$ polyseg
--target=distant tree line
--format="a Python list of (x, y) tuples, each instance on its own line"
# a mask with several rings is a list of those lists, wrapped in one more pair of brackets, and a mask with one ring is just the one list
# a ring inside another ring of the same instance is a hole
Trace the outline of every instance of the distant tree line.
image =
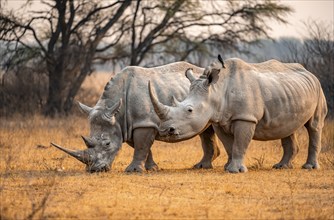
[(220, 52), (227, 58), (236, 56), (252, 62), (259, 62), (273, 58), (286, 62), (298, 62), (318, 77), (323, 87), (330, 111), (330, 116), (333, 116), (334, 106), (334, 39), (331, 27), (327, 24), (310, 20), (304, 24), (309, 33), (304, 40), (289, 38), (272, 41), (268, 33), (270, 27), (266, 24), (269, 18), (286, 24), (285, 15), (292, 12), (292, 8), (274, 1), (225, 1), (178, 0), (164, 1), (131, 0), (113, 1), (64, 0), (40, 1), (44, 8), (37, 11), (33, 9), (33, 2), (28, 0), (19, 11), (6, 10), (4, 2), (0, 10), (0, 62), (1, 66), (0, 81), (0, 112), (8, 114), (16, 111), (27, 112), (42, 112), (46, 115), (68, 114), (72, 107), (74, 99), (86, 76), (93, 72), (96, 66), (106, 64), (123, 67), (130, 65), (153, 66), (182, 60), (186, 60), (203, 67)]
[[(32, 79), (39, 75), (46, 79), (46, 94), (46, 98), (37, 96), (39, 100), (36, 109), (42, 109), (43, 113), (50, 116), (69, 113), (72, 107), (74, 98), (84, 80), (94, 69), (94, 64), (109, 61), (116, 62), (122, 62), (126, 65), (144, 65), (153, 56), (166, 56), (173, 57), (173, 61), (185, 60), (193, 53), (203, 54), (208, 47), (203, 45), (219, 45), (228, 48), (236, 48), (237, 43), (242, 42), (246, 43), (251, 42), (261, 37), (269, 37), (267, 21), (270, 19), (286, 23), (285, 16), (293, 10), (289, 7), (275, 1), (266, 0), (232, 1), (173, 0), (167, 1), (128, 0), (110, 1), (86, 0), (59, 0), (41, 1), (42, 9), (34, 10), (33, 5), (37, 2), (27, 0), (20, 11), (7, 10), (3, 2), (0, 12), (1, 65), (6, 73), (13, 72), (19, 75), (23, 74)], [(16, 99), (22, 99), (27, 96), (28, 90), (16, 97), (10, 97), (3, 90), (0, 96), (2, 105)], [(44, 90), (45, 85), (41, 84)]]

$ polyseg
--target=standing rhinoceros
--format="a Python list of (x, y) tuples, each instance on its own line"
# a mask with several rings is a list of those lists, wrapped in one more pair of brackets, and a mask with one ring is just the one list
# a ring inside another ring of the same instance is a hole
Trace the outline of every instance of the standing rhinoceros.
[(247, 171), (244, 161), (245, 152), (251, 140), (266, 140), (281, 139), (284, 153), (281, 161), (273, 168), (292, 168), (292, 162), (298, 151), (295, 132), (299, 127), (306, 126), (309, 136), (308, 159), (302, 167), (308, 169), (319, 168), (317, 157), (321, 147), (321, 134), (327, 112), (326, 102), (319, 80), (299, 64), (287, 64), (272, 60), (257, 64), (250, 64), (238, 59), (229, 59), (224, 63), (220, 56), (217, 57), (220, 62), (215, 62), (208, 66), (200, 77), (196, 79), (191, 68), (185, 72), (191, 83), (189, 94), (183, 101), (172, 107), (161, 104), (153, 92), (154, 88), (149, 86), (150, 95), (156, 111), (162, 120), (159, 130), (160, 136), (165, 136), (178, 140), (189, 138), (204, 131), (209, 125), (213, 125), (215, 132), (223, 143), (229, 157), (225, 169), (230, 172), (234, 173)]
[[(155, 139), (167, 142), (173, 142), (181, 140), (174, 140), (168, 137), (166, 138), (158, 136), (158, 128), (160, 121), (153, 108), (147, 88), (148, 80), (157, 92), (158, 97), (163, 103), (171, 105), (178, 100), (169, 99), (172, 96), (179, 100), (184, 98), (188, 92), (190, 84), (184, 75), (184, 72), (191, 67), (197, 76), (205, 70), (185, 62), (177, 62), (172, 64), (151, 68), (144, 68), (131, 66), (124, 69), (113, 77), (107, 84), (101, 97), (95, 106), (92, 108), (79, 103), (81, 109), (89, 115), (90, 129), (90, 137), (83, 137), (88, 149), (76, 151), (69, 150), (58, 145), (54, 144), (53, 145), (71, 155), (87, 165), (86, 170), (92, 172), (105, 171), (109, 170), (113, 161), (123, 142), (127, 142), (130, 146), (134, 147), (134, 153), (133, 160), (126, 170), (130, 172), (135, 171), (140, 172), (144, 170), (154, 170), (159, 169), (153, 159), (150, 148)], [(204, 153), (202, 160), (194, 168), (212, 168), (211, 162), (219, 155), (219, 150), (217, 146), (215, 135), (212, 127), (208, 127), (200, 136)]]

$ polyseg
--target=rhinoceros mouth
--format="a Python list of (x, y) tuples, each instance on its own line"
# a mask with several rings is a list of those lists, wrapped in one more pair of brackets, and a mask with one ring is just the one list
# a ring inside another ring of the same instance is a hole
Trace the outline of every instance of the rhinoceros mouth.
[(104, 172), (108, 172), (110, 170), (110, 166), (109, 166), (105, 164), (100, 164), (92, 166), (87, 166), (86, 169), (86, 171), (91, 173)]
[(159, 130), (159, 136), (166, 138), (168, 137), (172, 138), (176, 138), (181, 134), (179, 133), (181, 132), (177, 131), (170, 132), (169, 128), (163, 130)]
[(167, 131), (163, 130), (159, 130), (159, 137), (160, 137), (159, 139), (166, 142), (177, 142), (183, 139), (181, 138), (183, 137), (181, 137), (179, 132), (175, 133), (172, 134)]

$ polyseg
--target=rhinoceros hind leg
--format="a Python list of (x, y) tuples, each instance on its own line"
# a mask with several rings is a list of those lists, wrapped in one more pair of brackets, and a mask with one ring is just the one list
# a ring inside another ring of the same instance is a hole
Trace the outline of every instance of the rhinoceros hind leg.
[(283, 148), (283, 156), (280, 162), (274, 165), (273, 164), (273, 168), (278, 169), (289, 169), (293, 168), (292, 162), (299, 150), (297, 139), (295, 134), (292, 134), (291, 136), (281, 139), (281, 141)]
[(302, 168), (307, 169), (319, 169), (320, 167), (317, 158), (319, 153), (321, 149), (321, 135), (322, 129), (315, 129), (310, 126), (306, 126), (308, 131), (309, 137), (309, 142), (308, 155), (306, 163), (302, 166)]
[(149, 155), (149, 152), (152, 145), (155, 139), (156, 133), (157, 131), (153, 128), (138, 128), (133, 131), (134, 148), (134, 154), (133, 159), (130, 165), (126, 168), (125, 172), (141, 172), (145, 171), (145, 162), (146, 162)]
[(254, 135), (256, 124), (252, 122), (237, 120), (238, 121), (234, 121), (232, 125), (234, 138), (232, 150), (232, 158), (229, 164), (226, 169), (227, 171), (232, 173), (247, 172), (247, 168), (244, 164), (244, 156), (249, 145)]
[(214, 161), (220, 154), (220, 150), (219, 150), (214, 130), (213, 130), (212, 126), (210, 126), (201, 134), (200, 135), (202, 146), (203, 152), (203, 156), (200, 162), (195, 165), (194, 164), (194, 168), (199, 169), (210, 169), (214, 166), (212, 166), (212, 161)]

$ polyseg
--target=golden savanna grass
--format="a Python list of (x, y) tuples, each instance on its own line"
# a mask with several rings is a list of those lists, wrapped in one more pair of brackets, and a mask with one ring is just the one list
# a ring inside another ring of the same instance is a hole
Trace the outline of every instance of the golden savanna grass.
[[(80, 135), (87, 135), (89, 131), (86, 116), (80, 115), (71, 117), (50, 119), (40, 116), (0, 118), (0, 166), (1, 219), (49, 219), (53, 218), (104, 219), (260, 219), (334, 219), (334, 122), (328, 120), (324, 129), (322, 142), (323, 146), (320, 158), (321, 169), (310, 171), (299, 169), (306, 160), (308, 139), (306, 129), (301, 129), (298, 133), (300, 151), (295, 160), (294, 169), (284, 170), (273, 170), (271, 166), (280, 160), (282, 153), (280, 141), (261, 142), (253, 141), (246, 154), (246, 163), (250, 172), (243, 174), (230, 174), (224, 172), (223, 167), (227, 157), (220, 143), (221, 155), (213, 162), (214, 170), (192, 170), (192, 166), (201, 159), (202, 151), (199, 138), (197, 137), (186, 142), (172, 143), (155, 142), (152, 148), (154, 158), (161, 169), (160, 171), (140, 174), (128, 174), (123, 172), (132, 159), (133, 149), (124, 144), (116, 159), (110, 172), (95, 174), (86, 173), (81, 163), (50, 146), (51, 141), (76, 149), (84, 149)], [(110, 75), (92, 75), (84, 84), (79, 100), (94, 105)]]

